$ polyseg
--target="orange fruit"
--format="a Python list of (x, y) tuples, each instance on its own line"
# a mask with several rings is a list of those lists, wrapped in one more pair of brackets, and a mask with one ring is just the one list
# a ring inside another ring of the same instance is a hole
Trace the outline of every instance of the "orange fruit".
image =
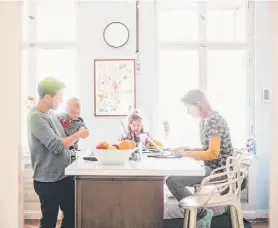
[(133, 144), (131, 140), (122, 140), (119, 145), (119, 149), (121, 150), (132, 149), (134, 145)]

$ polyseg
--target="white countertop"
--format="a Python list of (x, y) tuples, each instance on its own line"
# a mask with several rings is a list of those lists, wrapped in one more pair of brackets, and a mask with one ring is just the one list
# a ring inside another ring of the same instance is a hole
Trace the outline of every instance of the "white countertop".
[(144, 156), (141, 161), (130, 161), (123, 165), (103, 165), (97, 161), (91, 161), (83, 160), (82, 155), (70, 165), (66, 168), (65, 173), (66, 175), (77, 176), (205, 176), (205, 171), (203, 167), (202, 168), (202, 163), (198, 162), (191, 158), (186, 157), (182, 158), (171, 159), (151, 158)]

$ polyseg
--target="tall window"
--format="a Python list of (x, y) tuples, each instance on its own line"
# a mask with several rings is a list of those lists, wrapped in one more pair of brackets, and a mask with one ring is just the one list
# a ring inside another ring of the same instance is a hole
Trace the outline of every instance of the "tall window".
[(251, 131), (252, 122), (250, 101), (252, 97), (252, 92), (247, 85), (251, 82), (250, 47), (251, 28), (248, 24), (251, 9), (248, 1), (242, 0), (235, 1), (228, 0), (226, 1), (194, 1), (190, 5), (184, 1), (172, 1), (178, 4), (163, 1), (157, 4), (157, 27), (158, 53), (157, 57), (158, 65), (159, 97), (159, 116), (161, 121), (168, 120), (170, 125), (170, 132), (168, 140), (169, 145), (200, 145), (198, 122), (187, 114), (180, 99), (188, 90), (198, 88), (206, 93), (210, 102), (214, 109), (224, 116), (230, 127), (234, 147), (242, 147)]
[[(47, 77), (54, 77), (64, 82), (66, 86), (64, 97), (64, 101), (70, 97), (78, 95), (79, 85), (79, 81), (76, 75), (77, 42), (76, 35), (76, 6), (73, 1), (69, 1), (60, 4), (52, 1), (39, 1), (35, 2), (31, 1), (30, 3), (24, 3), (22, 10), (22, 88), (22, 105), (23, 112), (22, 131), (22, 142), (24, 149), (27, 149), (26, 119), (28, 111), (28, 107), (25, 106), (29, 96), (34, 97), (37, 101), (37, 86), (40, 81)], [(63, 110), (65, 106), (62, 104), (59, 109), (59, 111)]]

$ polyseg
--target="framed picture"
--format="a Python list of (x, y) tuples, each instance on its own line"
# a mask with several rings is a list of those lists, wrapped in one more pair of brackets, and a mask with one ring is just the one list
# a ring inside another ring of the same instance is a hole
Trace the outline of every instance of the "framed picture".
[(95, 59), (94, 62), (94, 112), (95, 116), (126, 116), (131, 108), (136, 108), (136, 78), (135, 71), (136, 73), (135, 59)]

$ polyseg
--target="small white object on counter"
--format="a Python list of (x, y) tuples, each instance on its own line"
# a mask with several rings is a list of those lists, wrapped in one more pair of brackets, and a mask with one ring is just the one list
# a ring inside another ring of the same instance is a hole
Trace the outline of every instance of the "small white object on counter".
[[(73, 163), (66, 168), (65, 174), (73, 176), (160, 176), (164, 177), (169, 176), (205, 176), (205, 171), (201, 164), (193, 159), (188, 157), (173, 159), (149, 158), (144, 154), (141, 161), (129, 161), (124, 164), (120, 165), (104, 165), (97, 161), (91, 161), (83, 160), (82, 156), (78, 157)], [(90, 151), (84, 152), (83, 150), (83, 155), (88, 155)]]

